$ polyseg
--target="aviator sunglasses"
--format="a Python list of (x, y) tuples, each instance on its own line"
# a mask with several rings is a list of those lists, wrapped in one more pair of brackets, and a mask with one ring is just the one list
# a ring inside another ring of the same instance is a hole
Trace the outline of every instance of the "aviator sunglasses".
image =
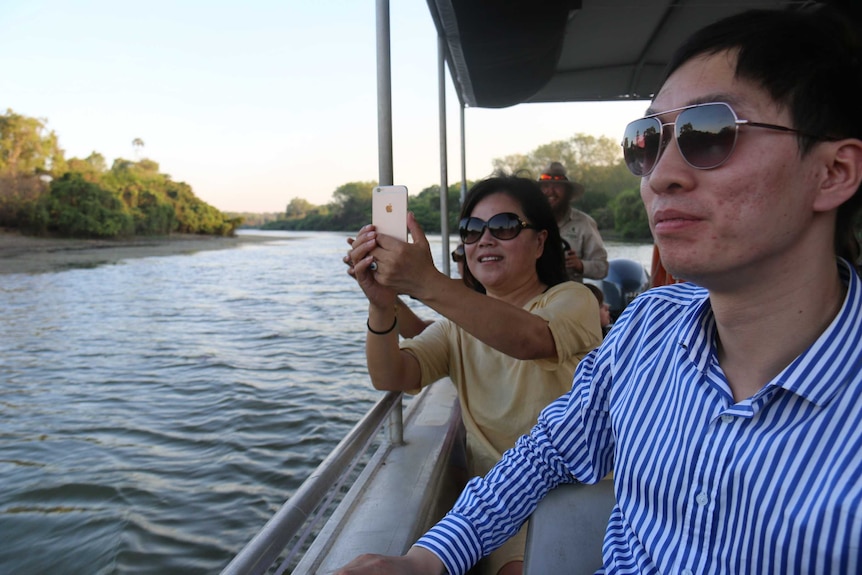
[(486, 221), (476, 217), (468, 217), (460, 220), (459, 229), (460, 236), (464, 244), (472, 244), (478, 241), (487, 227), (493, 237), (502, 240), (509, 240), (518, 236), (522, 229), (537, 229), (534, 225), (526, 223), (516, 214), (507, 212), (496, 214)]
[[(748, 126), (792, 133), (819, 140), (827, 139), (811, 135), (788, 127), (739, 119), (728, 103), (716, 102), (681, 107), (646, 116), (627, 124), (622, 143), (624, 157), (628, 169), (636, 176), (649, 176), (673, 136), (681, 155), (688, 165), (697, 169), (712, 169), (720, 166), (728, 160), (734, 151), (740, 126)], [(674, 122), (663, 123), (657, 116), (675, 112), (680, 112)], [(666, 130), (665, 127), (673, 127), (673, 131)]]

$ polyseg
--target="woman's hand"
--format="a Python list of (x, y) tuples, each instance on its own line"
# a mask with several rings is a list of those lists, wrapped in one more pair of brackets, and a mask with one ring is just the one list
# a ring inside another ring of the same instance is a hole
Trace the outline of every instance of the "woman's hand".
[(572, 270), (578, 274), (583, 274), (584, 270), (584, 265), (581, 259), (578, 255), (574, 250), (570, 250), (565, 252), (565, 267)]
[(423, 290), (431, 289), (431, 282), (438, 277), (445, 278), (435, 267), (429, 243), (421, 227), (416, 221), (413, 213), (408, 211), (407, 226), (413, 241), (409, 244), (381, 234), (377, 238), (377, 249), (373, 250), (372, 254), (377, 264), (376, 279), (379, 283), (393, 289), (396, 293), (409, 295), (421, 300), (423, 296)]
[(349, 237), (347, 241), (351, 248), (343, 260), (348, 266), (348, 274), (356, 279), (371, 304), (381, 308), (394, 308), (397, 293), (379, 282), (377, 276), (379, 265), (372, 254), (377, 246), (378, 235), (373, 225), (367, 225), (360, 229), (355, 239)]

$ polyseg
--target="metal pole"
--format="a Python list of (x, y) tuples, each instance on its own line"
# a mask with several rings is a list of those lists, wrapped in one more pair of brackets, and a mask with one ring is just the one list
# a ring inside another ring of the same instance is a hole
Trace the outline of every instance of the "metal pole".
[(379, 185), (392, 185), (394, 181), (393, 160), (393, 140), (392, 117), (390, 41), (390, 23), (389, 0), (377, 0), (376, 19), (377, 43), (377, 102), (378, 124), (378, 177)]
[[(377, 62), (377, 97), (378, 119), (378, 153), (379, 171), (378, 180), (380, 185), (390, 185), (394, 184), (393, 153), (392, 106), (391, 89), (390, 26), (389, 0), (376, 0)], [(399, 396), (396, 408), (392, 410), (389, 419), (389, 432), (390, 442), (397, 445), (403, 444), (403, 425), (402, 398)]]
[(460, 111), (460, 125), (461, 169), (461, 188), (460, 195), (461, 205), (463, 206), (466, 197), (467, 191), (466, 166), (466, 136), (465, 113), (465, 105), (461, 102)]
[(446, 103), (445, 50), (444, 39), (438, 35), (438, 86), (439, 120), (440, 172), (440, 199), (441, 235), (443, 255), (442, 261), (445, 275), (451, 276), (449, 254), (448, 196), (447, 149), (447, 134)]

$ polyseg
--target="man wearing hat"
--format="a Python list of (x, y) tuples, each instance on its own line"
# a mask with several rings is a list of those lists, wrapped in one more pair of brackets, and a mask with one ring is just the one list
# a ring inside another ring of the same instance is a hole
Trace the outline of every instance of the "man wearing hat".
[(565, 266), (571, 280), (583, 283), (583, 278), (602, 279), (607, 275), (608, 269), (607, 252), (597, 226), (595, 220), (587, 214), (571, 206), (572, 202), (582, 197), (585, 189), (582, 185), (567, 178), (565, 167), (559, 162), (551, 162), (540, 176), (538, 181), (543, 192), (548, 199), (554, 213), (565, 248)]

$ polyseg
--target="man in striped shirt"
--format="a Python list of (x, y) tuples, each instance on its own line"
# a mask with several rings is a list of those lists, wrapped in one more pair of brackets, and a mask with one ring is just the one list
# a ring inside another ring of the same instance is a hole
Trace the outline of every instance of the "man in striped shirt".
[(546, 408), (530, 435), (523, 437), (486, 476), (471, 481), (451, 512), (401, 558), (362, 556), (339, 573), (462, 573), (515, 532), (548, 491), (565, 482), (595, 483), (613, 469), (616, 504), (610, 517), (603, 546), (604, 572), (617, 574), (862, 573), (862, 285), (856, 268), (860, 252), (852, 228), (862, 201), (862, 57), (857, 30), (831, 12), (808, 13), (769, 11), (737, 15), (701, 30), (678, 50), (646, 116), (629, 125), (622, 143), (628, 167), (642, 178), (641, 193), (666, 269), (690, 281), (649, 290), (629, 305), (601, 346), (578, 365), (571, 392)]

